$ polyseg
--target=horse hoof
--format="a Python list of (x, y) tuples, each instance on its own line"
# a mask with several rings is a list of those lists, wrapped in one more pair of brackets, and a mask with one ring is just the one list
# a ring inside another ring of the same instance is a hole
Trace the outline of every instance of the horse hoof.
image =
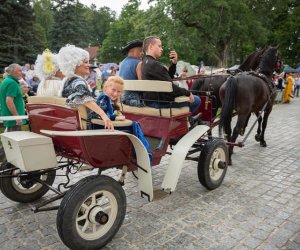
[(266, 142), (260, 142), (260, 146), (263, 147), (267, 147), (267, 146)]
[(255, 139), (258, 143), (260, 140), (260, 135), (256, 134), (255, 137)]

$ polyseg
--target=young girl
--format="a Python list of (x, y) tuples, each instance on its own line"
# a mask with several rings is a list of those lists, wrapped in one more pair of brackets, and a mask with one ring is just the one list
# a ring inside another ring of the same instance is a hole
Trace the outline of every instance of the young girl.
[[(122, 95), (124, 88), (124, 82), (122, 78), (118, 76), (110, 76), (105, 83), (103, 88), (103, 92), (98, 98), (96, 102), (99, 106), (106, 114), (110, 120), (114, 121), (120, 121), (125, 120), (125, 118), (120, 111), (120, 107), (117, 103)], [(144, 136), (141, 128), (139, 122), (133, 121), (131, 126), (121, 127), (116, 127), (116, 129), (130, 131), (134, 135), (138, 137), (144, 145), (148, 152), (150, 160), (153, 160), (150, 151), (150, 146), (147, 140)], [(91, 124), (91, 129), (99, 129), (104, 128), (99, 125)], [(93, 113), (91, 118), (96, 118), (95, 113)]]
[(99, 96), (96, 102), (101, 109), (105, 112), (110, 119), (110, 120), (115, 121), (113, 120), (120, 121), (125, 120), (125, 116), (121, 114), (119, 105), (116, 103), (120, 100), (119, 99), (123, 92), (124, 87), (124, 83), (123, 79), (117, 76), (112, 76), (107, 79), (107, 80), (104, 85), (103, 89), (103, 93)]

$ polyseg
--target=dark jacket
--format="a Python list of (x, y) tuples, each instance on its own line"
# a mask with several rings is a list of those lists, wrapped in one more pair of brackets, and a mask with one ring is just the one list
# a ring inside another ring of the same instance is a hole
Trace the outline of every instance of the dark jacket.
[[(143, 58), (142, 65), (142, 79), (145, 80), (152, 80), (169, 81), (171, 82), (174, 75), (176, 71), (176, 64), (171, 64), (169, 68), (169, 70), (151, 56), (147, 55)], [(143, 97), (144, 99), (153, 100), (174, 101), (175, 98), (181, 96), (190, 96), (190, 92), (187, 90), (183, 88), (181, 88), (176, 85), (172, 83), (173, 91), (174, 92), (167, 93), (145, 92), (143, 93)]]

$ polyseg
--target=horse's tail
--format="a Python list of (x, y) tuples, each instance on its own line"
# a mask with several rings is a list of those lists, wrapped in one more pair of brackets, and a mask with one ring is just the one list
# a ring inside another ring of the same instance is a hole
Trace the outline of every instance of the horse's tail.
[(228, 135), (232, 134), (231, 133), (231, 124), (233, 109), (234, 109), (235, 99), (237, 87), (237, 82), (235, 78), (231, 77), (227, 80), (226, 85), (224, 101), (222, 106), (220, 118), (219, 123), (219, 133), (221, 134), (222, 129), (224, 128), (225, 133)]

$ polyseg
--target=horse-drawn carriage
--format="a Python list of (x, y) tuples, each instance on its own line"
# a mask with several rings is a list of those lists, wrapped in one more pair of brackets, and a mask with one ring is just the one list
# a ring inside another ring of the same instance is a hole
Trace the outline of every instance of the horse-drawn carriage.
[[(81, 106), (74, 108), (66, 107), (64, 98), (32, 98), (27, 106), (30, 132), (9, 132), (1, 135), (7, 159), (0, 167), (0, 189), (7, 198), (17, 202), (33, 202), (45, 195), (50, 190), (57, 194), (34, 207), (34, 212), (58, 209), (57, 218), (57, 229), (60, 237), (65, 244), (72, 249), (98, 249), (107, 244), (117, 232), (122, 224), (126, 211), (126, 197), (122, 186), (125, 182), (127, 172), (137, 171), (137, 177), (139, 194), (151, 201), (155, 198), (152, 182), (152, 168), (158, 165), (165, 154), (171, 154), (166, 172), (161, 187), (165, 192), (170, 193), (175, 190), (185, 158), (198, 162), (198, 176), (200, 183), (210, 190), (214, 189), (220, 186), (225, 176), (229, 160), (226, 143), (223, 139), (212, 137), (211, 130), (216, 124), (212, 114), (212, 96), (208, 93), (201, 97), (202, 103), (200, 109), (202, 113), (202, 125), (188, 126), (191, 115), (187, 107), (179, 108), (167, 108), (155, 109), (147, 107), (130, 107), (122, 104), (122, 110), (128, 120), (121, 122), (115, 122), (116, 131), (98, 130), (86, 130), (87, 124), (87, 110)], [(250, 79), (248, 86), (259, 86), (264, 90), (262, 99), (256, 110), (260, 111), (265, 109), (268, 105), (272, 106), (273, 93), (271, 88), (261, 76), (241, 74), (234, 79), (238, 82), (244, 78)], [(139, 91), (172, 92), (172, 84), (168, 82), (146, 81), (125, 81), (125, 90)], [(147, 150), (138, 138), (124, 131), (117, 131), (118, 127), (127, 127), (131, 125), (131, 120), (139, 122), (151, 147), (152, 161), (150, 161)], [(99, 170), (97, 175), (87, 176), (71, 186), (69, 175), (80, 168), (84, 162)], [(268, 63), (259, 64), (261, 68), (272, 74), (277, 57), (277, 51), (271, 50), (272, 54), (267, 54)], [(123, 170), (118, 181), (110, 177), (101, 174), (103, 169), (116, 168)], [(57, 171), (63, 171), (67, 181), (53, 185)], [(226, 104), (226, 93), (232, 90), (233, 83), (229, 81), (221, 86), (230, 85), (226, 88), (225, 99)], [(239, 127), (234, 130), (233, 140), (229, 143), (231, 148), (234, 144), (238, 132)], [(45, 205), (62, 198), (61, 204), (50, 207)], [(230, 121), (225, 123), (229, 138), (231, 132)], [(92, 119), (93, 124), (103, 124), (102, 120)], [(248, 120), (252, 110), (248, 108), (245, 116)], [(175, 102), (183, 102), (188, 100), (179, 97)], [(241, 110), (236, 102), (238, 117)], [(263, 134), (266, 124), (266, 120), (263, 124)], [(247, 125), (244, 120), (242, 129)]]
[[(211, 127), (206, 125), (196, 125), (190, 128), (188, 120), (191, 115), (188, 107), (155, 109), (148, 107), (133, 107), (122, 105), (122, 110), (128, 120), (114, 122), (115, 131), (111, 131), (99, 129), (93, 130), (86, 130), (87, 124), (87, 110), (82, 105), (73, 108), (65, 106), (65, 99), (56, 97), (32, 97), (27, 105), (27, 109), (30, 131), (23, 131), (3, 133), (1, 137), (7, 159), (1, 166), (0, 173), (0, 189), (7, 198), (17, 202), (33, 202), (42, 197), (50, 190), (55, 194), (35, 206), (34, 212), (58, 209), (57, 218), (57, 230), (63, 243), (72, 249), (98, 249), (108, 243), (119, 229), (122, 224), (126, 211), (126, 197), (122, 186), (125, 182), (126, 173), (134, 171), (137, 176), (139, 194), (151, 202), (155, 197), (152, 182), (152, 168), (158, 166), (164, 154), (171, 154), (166, 172), (161, 187), (167, 193), (173, 192), (176, 187), (185, 158), (198, 162), (198, 175), (200, 183), (210, 190), (214, 189), (220, 186), (226, 174), (228, 157), (227, 146), (222, 139), (212, 138), (209, 134)], [(148, 81), (125, 81), (125, 90), (165, 92), (172, 91), (172, 84), (168, 82)], [(130, 126), (132, 119), (139, 122), (151, 146), (152, 162), (141, 140), (125, 131), (119, 131), (118, 127)], [(70, 175), (80, 169), (83, 163), (98, 169), (97, 174), (86, 177), (71, 186)], [(208, 125), (211, 121), (211, 101), (208, 96), (203, 96), (201, 110)], [(118, 181), (100, 173), (107, 168), (117, 168), (122, 170)], [(54, 184), (57, 171), (66, 177), (66, 181)], [(60, 205), (49, 206), (50, 202), (62, 199)], [(93, 119), (89, 122), (96, 124), (102, 124), (102, 120)], [(185, 97), (174, 100), (178, 102), (186, 101)]]

